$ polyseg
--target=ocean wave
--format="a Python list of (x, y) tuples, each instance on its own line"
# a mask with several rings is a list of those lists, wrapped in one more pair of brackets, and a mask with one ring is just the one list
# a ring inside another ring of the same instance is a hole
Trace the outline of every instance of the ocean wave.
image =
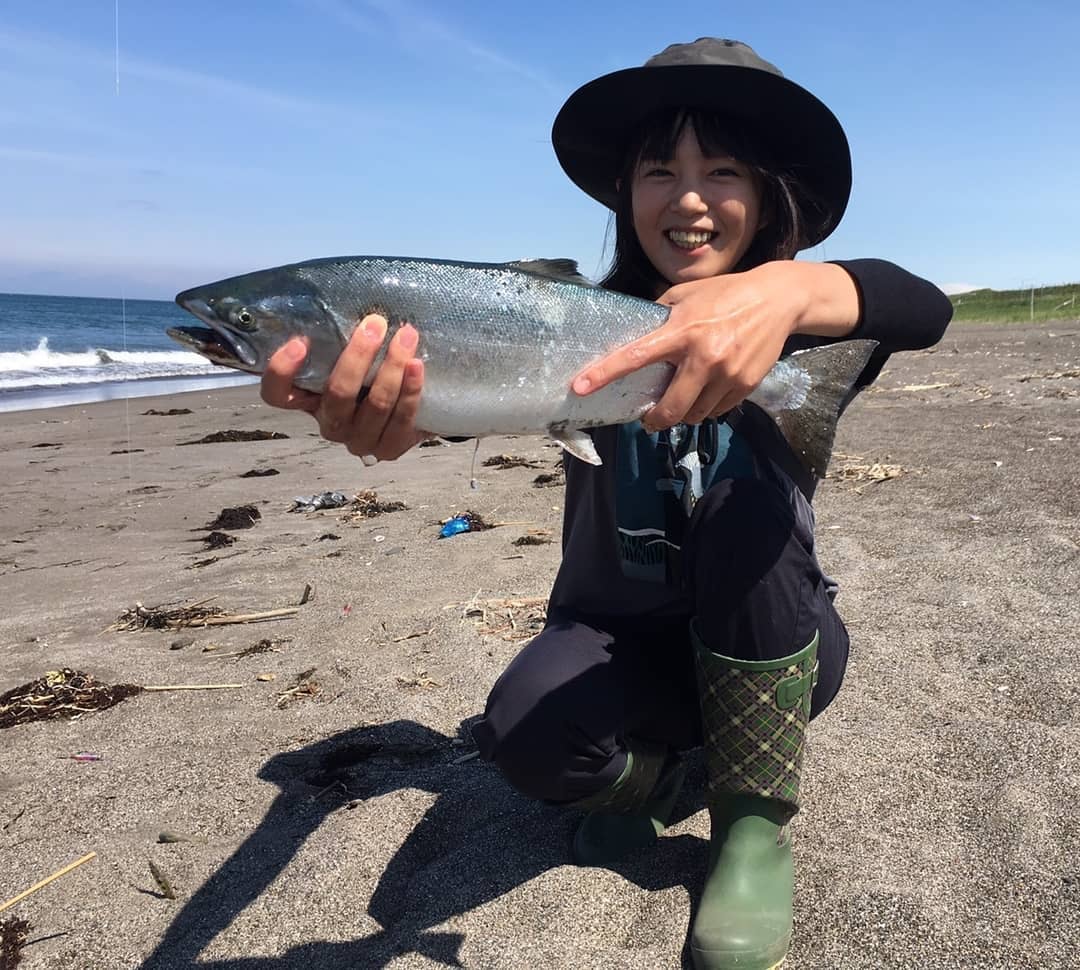
[(89, 347), (84, 352), (56, 351), (49, 348), (49, 337), (41, 337), (36, 347), (29, 350), (0, 352), (0, 375), (13, 371), (46, 370), (60, 368), (96, 367), (111, 363), (136, 366), (144, 365), (187, 364), (206, 360), (193, 352), (181, 350), (130, 350)]
[(160, 377), (199, 376), (220, 373), (221, 369), (197, 354), (182, 350), (130, 350), (90, 347), (81, 352), (50, 350), (47, 337), (41, 337), (34, 349), (0, 352), (0, 390), (10, 390), (92, 384), (110, 381), (129, 381)]

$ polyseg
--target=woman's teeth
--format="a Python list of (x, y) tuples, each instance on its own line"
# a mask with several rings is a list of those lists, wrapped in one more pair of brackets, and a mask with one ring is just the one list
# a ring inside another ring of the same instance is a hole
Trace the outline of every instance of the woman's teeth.
[(713, 238), (714, 233), (706, 231), (691, 231), (669, 230), (666, 234), (670, 241), (680, 248), (689, 249), (693, 249), (706, 244)]

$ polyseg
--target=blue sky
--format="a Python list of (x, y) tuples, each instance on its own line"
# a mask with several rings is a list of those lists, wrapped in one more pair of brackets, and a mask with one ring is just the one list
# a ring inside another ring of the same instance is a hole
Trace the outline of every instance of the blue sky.
[(567, 94), (594, 76), (640, 63), (667, 44), (709, 34), (743, 40), (825, 101), (840, 118), (852, 143), (856, 185), (840, 229), (805, 259), (882, 256), (939, 283), (1014, 287), (1080, 280), (1080, 71), (1076, 67), (1080, 6), (1075, 0), (908, 3), (682, 2), (661, 16), (656, 2), (522, 3), (481, 0), (283, 0), (149, 4), (114, 0), (4, 0), (0, 13), (0, 291), (169, 298), (179, 289), (239, 272), (317, 256), (373, 253), (493, 261), (535, 256), (575, 257), (587, 275), (598, 276), (605, 264), (606, 211), (576, 190), (558, 167), (549, 143), (550, 123)]

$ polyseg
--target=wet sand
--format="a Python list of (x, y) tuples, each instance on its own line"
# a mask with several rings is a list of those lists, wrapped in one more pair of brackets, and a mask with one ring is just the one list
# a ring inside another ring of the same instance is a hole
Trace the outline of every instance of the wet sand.
[[(417, 449), (401, 461), (369, 468), (316, 436), (310, 417), (265, 408), (250, 387), (5, 414), (1, 422), (0, 694), (65, 666), (114, 685), (243, 684), (241, 689), (147, 692), (73, 721), (42, 721), (0, 730), (0, 903), (90, 851), (98, 856), (0, 915), (32, 923), (23, 969), (210, 968), (214, 970), (461, 967), (679, 968), (692, 907), (704, 878), (708, 831), (697, 761), (674, 824), (657, 847), (610, 871), (569, 866), (566, 855), (575, 815), (519, 797), (475, 753), (468, 730), (495, 678), (529, 635), (558, 566), (562, 489), (533, 487), (560, 455), (541, 438), (493, 439), (481, 443), (478, 490), (469, 489), (472, 444)], [(842, 422), (831, 476), (817, 496), (819, 558), (842, 585), (839, 604), (853, 636), (852, 662), (840, 697), (812, 727), (796, 842), (796, 939), (786, 967), (814, 970), (1080, 967), (1080, 777), (1080, 662), (1080, 321), (1037, 326), (955, 326), (935, 351), (898, 356)], [(282, 619), (181, 630), (108, 631), (125, 609), (200, 603), (235, 614), (297, 608)], [(409, 508), (368, 519), (288, 511), (295, 496), (370, 489)], [(250, 504), (261, 514), (226, 547), (206, 549), (207, 525), (224, 509)], [(439, 521), (469, 508), (499, 527), (440, 540)], [(286, 439), (195, 445), (181, 444), (223, 429), (280, 431)], [(540, 468), (480, 468), (480, 460), (503, 453), (532, 458)], [(167, 875), (179, 898), (163, 898), (147, 859)], [(514, 545), (531, 531), (551, 544)], [(70, 759), (80, 751), (102, 756), (89, 764)], [(164, 829), (190, 841), (158, 843)], [(143, 414), (188, 407), (190, 415)], [(279, 475), (240, 477), (270, 467)]]

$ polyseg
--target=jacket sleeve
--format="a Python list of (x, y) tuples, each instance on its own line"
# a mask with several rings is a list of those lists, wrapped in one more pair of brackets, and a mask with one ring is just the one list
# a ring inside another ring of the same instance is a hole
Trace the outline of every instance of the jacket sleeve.
[(885, 260), (873, 259), (834, 261), (852, 276), (860, 294), (860, 321), (847, 339), (877, 339), (882, 353), (928, 348), (939, 341), (952, 317), (953, 308), (950, 300), (937, 286)]
[(927, 348), (937, 343), (943, 335), (953, 313), (952, 302), (938, 287), (890, 262), (878, 259), (833, 261), (846, 270), (855, 282), (860, 299), (860, 317), (855, 329), (842, 339), (873, 339), (879, 344), (856, 384), (852, 396), (876, 380), (888, 358), (894, 352)]

